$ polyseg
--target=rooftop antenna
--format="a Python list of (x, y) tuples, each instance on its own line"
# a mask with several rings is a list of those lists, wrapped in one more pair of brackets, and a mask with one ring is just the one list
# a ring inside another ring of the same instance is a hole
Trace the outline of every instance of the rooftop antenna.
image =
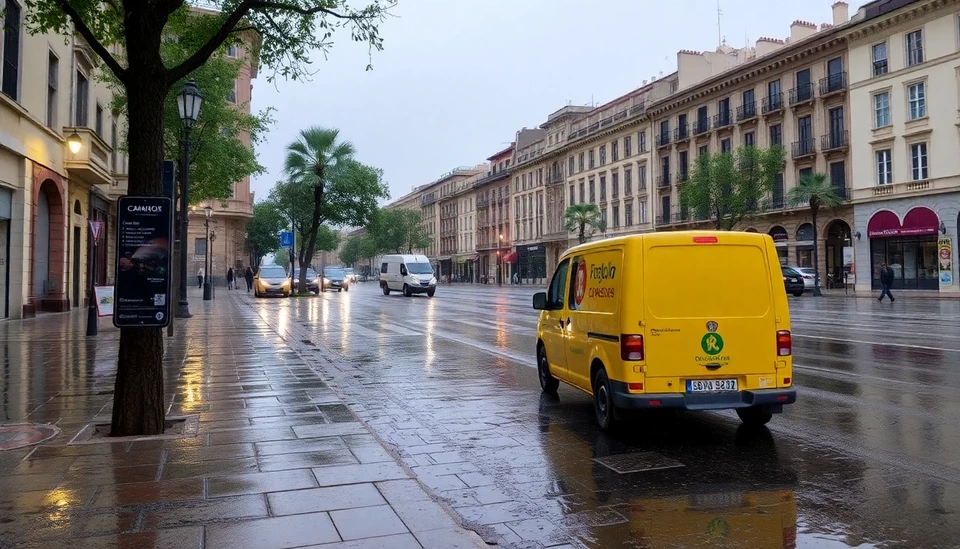
[(723, 45), (721, 30), (721, 17), (722, 13), (720, 4), (720, 0), (717, 0), (717, 5), (718, 27), (718, 47)]

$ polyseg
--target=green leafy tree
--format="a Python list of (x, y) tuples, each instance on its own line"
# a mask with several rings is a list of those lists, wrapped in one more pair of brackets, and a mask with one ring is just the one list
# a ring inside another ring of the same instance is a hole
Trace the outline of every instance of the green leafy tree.
[(245, 229), (245, 247), (251, 258), (251, 263), (254, 270), (258, 269), (264, 256), (271, 254), (279, 250), (279, 233), (286, 225), (285, 219), (278, 209), (276, 203), (271, 201), (264, 201), (255, 204), (253, 210), (253, 217), (248, 222)]
[(351, 266), (355, 266), (363, 257), (363, 237), (359, 236), (355, 236), (345, 240), (339, 251), (340, 260), (346, 265)]
[(796, 186), (788, 191), (788, 200), (792, 206), (808, 206), (811, 214), (813, 229), (813, 262), (815, 273), (814, 296), (821, 296), (818, 249), (818, 239), (817, 218), (820, 208), (832, 208), (840, 205), (843, 201), (836, 188), (830, 183), (826, 174), (820, 173), (815, 173), (801, 177)]
[[(269, 193), (269, 199), (274, 205), (277, 211), (285, 221), (285, 227), (293, 231), (295, 238), (295, 248), (293, 252), (295, 257), (305, 257), (308, 240), (308, 233), (312, 210), (312, 189), (298, 181), (289, 180), (276, 183)], [(285, 261), (290, 261), (288, 256)]]
[(336, 250), (340, 245), (340, 233), (326, 225), (322, 225), (318, 231), (316, 246), (316, 252), (331, 252)]
[(606, 224), (601, 215), (599, 207), (595, 204), (588, 204), (584, 203), (569, 206), (565, 211), (565, 230), (569, 232), (577, 232), (579, 243), (584, 244), (592, 235), (596, 230), (602, 233), (606, 231)]
[(367, 233), (378, 253), (412, 253), (428, 248), (432, 242), (432, 237), (424, 230), (421, 211), (402, 208), (377, 210), (371, 217), (371, 221), (367, 226)]
[(776, 176), (782, 172), (785, 155), (781, 147), (775, 146), (768, 149), (760, 149), (752, 147), (740, 147), (733, 153), (704, 154), (699, 156), (690, 179), (681, 185), (680, 202), (683, 210), (691, 212), (696, 220), (713, 219), (717, 230), (733, 230), (741, 221), (763, 210), (765, 201), (773, 188)]
[[(127, 147), (129, 158), (129, 195), (158, 196), (162, 193), (162, 163), (164, 159), (165, 105), (171, 87), (187, 78), (226, 44), (239, 44), (244, 33), (254, 32), (262, 39), (256, 52), (262, 65), (275, 69), (271, 80), (278, 74), (291, 80), (308, 76), (309, 54), (315, 50), (328, 51), (334, 31), (347, 26), (352, 40), (367, 43), (372, 51), (382, 49), (379, 25), (396, 0), (365, 0), (370, 3), (358, 9), (351, 6), (351, 0), (208, 0), (203, 3), (209, 10), (195, 11), (193, 17), (186, 17), (191, 5), (184, 0), (121, 1), (75, 0), (26, 0), (26, 26), (30, 33), (56, 32), (65, 36), (78, 35), (119, 81), (129, 104)], [(164, 430), (163, 337), (160, 328), (121, 328), (111, 430), (114, 436), (161, 434)], [(162, 50), (165, 35), (172, 34), (167, 24), (178, 17), (185, 22), (176, 35), (190, 54), (179, 64), (166, 66)], [(121, 53), (115, 55), (114, 45)]]

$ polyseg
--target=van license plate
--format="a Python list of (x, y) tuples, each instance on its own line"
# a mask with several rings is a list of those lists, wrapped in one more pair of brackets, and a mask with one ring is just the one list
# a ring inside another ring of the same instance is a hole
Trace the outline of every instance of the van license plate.
[(736, 379), (726, 379), (724, 380), (687, 380), (687, 392), (697, 393), (710, 392), (734, 392), (738, 391), (738, 383)]

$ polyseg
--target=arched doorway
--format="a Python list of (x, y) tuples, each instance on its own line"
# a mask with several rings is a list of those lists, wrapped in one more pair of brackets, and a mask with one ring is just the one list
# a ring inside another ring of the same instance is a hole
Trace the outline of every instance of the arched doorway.
[(37, 198), (35, 223), (33, 265), (33, 284), (34, 296), (41, 299), (48, 294), (49, 286), (49, 264), (50, 224), (50, 202), (45, 191), (42, 187)]
[[(72, 243), (72, 298), (72, 304), (75, 308), (81, 306), (80, 298), (81, 290), (81, 243), (82, 230), (80, 226), (73, 226)], [(76, 200), (74, 204), (73, 213), (82, 218), (82, 206), (79, 200)]]
[(779, 225), (775, 225), (769, 229), (768, 234), (773, 240), (777, 249), (778, 257), (781, 266), (786, 266), (789, 261), (789, 253), (788, 246), (789, 236), (785, 228)]
[(66, 213), (60, 187), (53, 179), (45, 179), (36, 191), (35, 200), (32, 271), (32, 295), (40, 304), (41, 310), (60, 312), (69, 307), (69, 302), (64, 300), (62, 287), (64, 270), (64, 246), (66, 245), (64, 217)]
[(797, 244), (797, 256), (796, 263), (799, 267), (814, 268), (813, 249), (815, 244), (814, 237), (814, 229), (812, 223), (806, 222), (798, 226), (795, 237)]
[(826, 254), (826, 266), (825, 281), (828, 288), (834, 287), (843, 288), (848, 275), (852, 272), (854, 258), (853, 245), (850, 227), (845, 221), (838, 219), (828, 224), (826, 230), (825, 248)]

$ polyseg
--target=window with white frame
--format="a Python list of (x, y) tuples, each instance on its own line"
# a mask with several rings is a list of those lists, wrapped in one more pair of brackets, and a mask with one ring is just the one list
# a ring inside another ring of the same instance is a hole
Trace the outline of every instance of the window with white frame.
[(922, 118), (926, 116), (925, 99), (925, 85), (923, 81), (908, 85), (908, 115), (910, 120)]
[(873, 74), (874, 77), (888, 73), (888, 63), (887, 46), (886, 41), (878, 44), (873, 45), (872, 50)]
[(639, 217), (639, 223), (643, 224), (647, 224), (647, 201), (642, 199), (639, 203), (638, 211)]
[(875, 126), (877, 129), (891, 125), (890, 114), (890, 92), (882, 92), (874, 94)]
[(917, 181), (922, 181), (928, 179), (927, 148), (927, 142), (922, 142), (910, 145), (911, 159), (911, 168), (912, 180)]
[(913, 66), (924, 62), (923, 42), (922, 29), (918, 29), (905, 35), (906, 65), (908, 67)]
[(876, 151), (875, 155), (876, 161), (877, 183), (879, 185), (888, 185), (893, 183), (892, 174), (892, 152), (890, 148)]

